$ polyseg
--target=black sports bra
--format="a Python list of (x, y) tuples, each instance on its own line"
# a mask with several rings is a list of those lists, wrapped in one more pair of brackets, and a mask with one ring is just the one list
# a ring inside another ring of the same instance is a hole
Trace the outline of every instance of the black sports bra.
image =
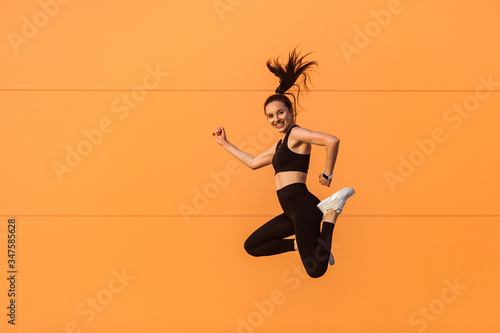
[(299, 171), (307, 173), (309, 165), (310, 159), (310, 154), (299, 154), (292, 151), (288, 148), (288, 138), (292, 128), (299, 125), (294, 125), (289, 129), (284, 138), (278, 142), (275, 153), (273, 157), (272, 164), (275, 170), (275, 174), (286, 171)]

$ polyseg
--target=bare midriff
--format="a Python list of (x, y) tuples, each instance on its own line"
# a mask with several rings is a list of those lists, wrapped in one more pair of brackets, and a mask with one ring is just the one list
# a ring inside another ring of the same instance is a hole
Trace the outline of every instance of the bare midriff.
[(285, 172), (280, 172), (275, 175), (275, 179), (276, 189), (278, 190), (288, 185), (295, 183), (306, 183), (307, 173), (306, 173), (299, 171), (283, 171)]

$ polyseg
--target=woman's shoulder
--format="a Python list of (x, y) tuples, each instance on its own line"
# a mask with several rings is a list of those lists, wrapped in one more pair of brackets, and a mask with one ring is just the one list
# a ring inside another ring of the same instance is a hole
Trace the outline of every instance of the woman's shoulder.
[(291, 128), (289, 135), (295, 137), (300, 137), (306, 135), (307, 135), (312, 132), (311, 130), (304, 128), (298, 125), (295, 125), (295, 126)]
[(310, 133), (313, 133), (308, 129), (304, 128), (297, 125), (291, 129), (288, 140), (289, 144), (289, 146), (291, 146), (295, 147), (302, 144), (306, 144), (310, 135)]

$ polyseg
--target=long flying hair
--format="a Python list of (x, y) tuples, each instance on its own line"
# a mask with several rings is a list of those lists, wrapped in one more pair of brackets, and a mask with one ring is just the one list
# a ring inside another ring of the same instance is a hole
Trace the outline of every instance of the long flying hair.
[[(305, 91), (309, 90), (307, 81), (311, 82), (308, 72), (312, 66), (317, 66), (317, 61), (304, 61), (304, 58), (308, 56), (310, 53), (303, 56), (300, 56), (295, 47), (289, 54), (287, 63), (283, 65), (279, 62), (279, 57), (273, 59), (269, 59), (266, 63), (267, 67), (273, 74), (279, 78), (279, 86), (275, 89), (275, 94), (268, 97), (264, 104), (264, 111), (268, 104), (274, 101), (281, 101), (290, 109), (292, 109), (292, 104), (290, 100), (286, 95), (291, 95), (294, 101), (293, 105), (294, 117), (295, 119), (297, 112), (296, 104), (300, 101), (298, 101), (301, 90), (301, 83)], [(293, 87), (295, 87), (297, 91), (297, 98), (293, 93), (287, 92)], [(297, 80), (302, 77), (302, 81), (297, 83)]]

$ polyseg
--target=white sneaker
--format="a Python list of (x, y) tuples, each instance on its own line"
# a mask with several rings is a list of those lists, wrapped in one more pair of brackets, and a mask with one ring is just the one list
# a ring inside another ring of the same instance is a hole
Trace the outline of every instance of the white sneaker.
[(330, 209), (336, 210), (340, 215), (347, 199), (355, 193), (354, 189), (350, 187), (346, 187), (338, 191), (330, 197), (327, 198), (320, 202), (317, 206), (322, 212), (324, 214), (326, 214), (326, 211)]

